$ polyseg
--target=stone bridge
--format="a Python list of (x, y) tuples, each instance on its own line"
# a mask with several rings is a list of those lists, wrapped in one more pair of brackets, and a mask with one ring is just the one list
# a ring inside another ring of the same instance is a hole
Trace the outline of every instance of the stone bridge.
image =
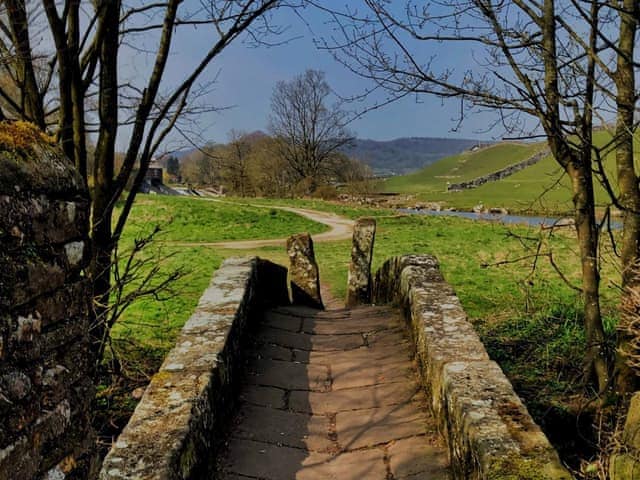
[(132, 479), (256, 479), (277, 480), (300, 479), (567, 479), (571, 477), (495, 362), (491, 361), (450, 286), (443, 280), (436, 257), (411, 255), (388, 259), (373, 278), (371, 304), (327, 310), (289, 303), (287, 269), (258, 258), (231, 258), (219, 268), (158, 374), (152, 380), (134, 414), (103, 463), (101, 480)]
[[(258, 258), (230, 258), (218, 270), (167, 358), (149, 385), (132, 418), (105, 459), (99, 474), (90, 422), (94, 391), (88, 333), (89, 284), (82, 272), (88, 261), (88, 191), (73, 167), (53, 146), (37, 143), (27, 152), (0, 151), (0, 480), (125, 479), (375, 479), (570, 479), (541, 430), (537, 427), (496, 363), (491, 361), (450, 286), (444, 280), (435, 257), (411, 255), (388, 259), (372, 278), (370, 267), (375, 224), (361, 221), (363, 236), (354, 237), (347, 303), (351, 307), (323, 310), (315, 262), (296, 261), (297, 269), (288, 269)], [(312, 257), (312, 243), (299, 236), (290, 242), (290, 257)]]

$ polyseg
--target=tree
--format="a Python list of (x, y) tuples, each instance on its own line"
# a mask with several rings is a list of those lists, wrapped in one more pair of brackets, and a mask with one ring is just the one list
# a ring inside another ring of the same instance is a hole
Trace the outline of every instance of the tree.
[[(549, 144), (553, 156), (571, 180), (576, 225), (582, 270), (582, 287), (586, 339), (585, 378), (594, 378), (601, 392), (609, 386), (610, 373), (600, 309), (598, 252), (599, 226), (596, 222), (592, 157), (594, 150), (592, 135), (596, 103), (604, 99), (597, 91), (602, 65), (600, 58), (600, 4), (597, 0), (581, 2), (530, 1), (446, 0), (439, 2), (419, 2), (407, 0), (401, 8), (381, 0), (365, 0), (366, 12), (331, 12), (345, 38), (340, 41), (325, 41), (324, 45), (352, 70), (390, 93), (389, 101), (410, 94), (429, 94), (460, 100), (461, 121), (468, 110), (491, 108), (499, 113), (497, 125), (501, 125), (507, 133), (530, 137), (541, 132)], [(461, 45), (473, 52), (477, 63), (460, 72), (438, 65), (434, 47), (443, 43)], [(578, 19), (573, 23), (566, 22), (566, 18)], [(532, 118), (538, 122), (529, 128)]]
[(226, 146), (222, 159), (222, 165), (224, 169), (223, 174), (228, 187), (231, 191), (243, 197), (247, 194), (251, 187), (249, 176), (249, 168), (251, 157), (252, 147), (251, 140), (247, 134), (232, 130), (229, 134), (229, 142)]
[(170, 156), (169, 156), (166, 162), (166, 166), (167, 172), (171, 175), (175, 177), (179, 176), (180, 172), (180, 163), (177, 157), (176, 157), (172, 155)]
[[(200, 82), (206, 69), (224, 49), (245, 33), (256, 42), (262, 35), (274, 32), (269, 23), (269, 12), (284, 3), (276, 0), (210, 0), (198, 3), (180, 0), (146, 3), (105, 0), (86, 2), (75, 0), (31, 2), (24, 0), (9, 0), (0, 5), (0, 70), (11, 80), (11, 84), (0, 83), (0, 98), (11, 106), (6, 116), (29, 120), (41, 128), (54, 131), (61, 147), (85, 178), (93, 185), (90, 223), (93, 252), (88, 275), (91, 279), (96, 300), (92, 333), (94, 349), (98, 362), (108, 330), (104, 322), (109, 308), (113, 254), (151, 160), (168, 135), (187, 113), (197, 114), (208, 111), (211, 107), (194, 107), (194, 101), (207, 90)], [(165, 74), (172, 66), (172, 46), (185, 29), (196, 26), (212, 28), (211, 44), (195, 64), (175, 85), (169, 85)], [(153, 65), (148, 74), (122, 79), (118, 66), (119, 55), (126, 48), (135, 48), (136, 41), (145, 36), (154, 40)], [(45, 53), (47, 61), (41, 62), (41, 53), (35, 52), (30, 40), (37, 33), (48, 39), (52, 50)], [(90, 129), (97, 136), (92, 171), (88, 172), (86, 133)], [(125, 134), (129, 138), (121, 168), (115, 166), (116, 138)], [(114, 219), (114, 206), (122, 197), (124, 201), (120, 213)]]
[(279, 142), (268, 136), (264, 136), (255, 140), (252, 145), (251, 160), (248, 170), (249, 177), (252, 185), (257, 195), (282, 198), (290, 195), (295, 181), (296, 177), (291, 170), (286, 160), (279, 155)]
[[(623, 235), (620, 255), (623, 293), (621, 303), (625, 307), (623, 311), (635, 311), (637, 316), (640, 312), (638, 291), (640, 287), (640, 180), (634, 160), (634, 135), (637, 125), (634, 120), (634, 114), (638, 98), (636, 91), (634, 52), (640, 14), (640, 9), (634, 0), (624, 0), (619, 11), (619, 33), (616, 51), (617, 63), (615, 72), (611, 72), (616, 87), (616, 123), (614, 141), (616, 156), (618, 195), (609, 188), (610, 196), (623, 213)], [(619, 392), (630, 393), (638, 388), (638, 376), (631, 364), (638, 360), (638, 332), (631, 328), (633, 321), (623, 312), (618, 330), (619, 336), (615, 364), (615, 373), (616, 387)]]
[(186, 183), (196, 185), (201, 185), (212, 186), (221, 181), (220, 175), (221, 167), (221, 153), (222, 147), (209, 143), (203, 147), (195, 150), (184, 157), (180, 166), (180, 173)]
[(337, 153), (332, 159), (330, 168), (331, 174), (335, 181), (350, 184), (354, 184), (367, 181), (373, 179), (373, 173), (370, 167), (363, 162), (355, 158), (350, 157), (342, 153)]
[(274, 89), (271, 100), (270, 130), (277, 142), (279, 152), (300, 181), (310, 181), (311, 191), (316, 187), (317, 179), (333, 154), (353, 140), (346, 128), (347, 114), (336, 105), (329, 107), (326, 103), (331, 91), (323, 72), (311, 69), (289, 81), (279, 81)]

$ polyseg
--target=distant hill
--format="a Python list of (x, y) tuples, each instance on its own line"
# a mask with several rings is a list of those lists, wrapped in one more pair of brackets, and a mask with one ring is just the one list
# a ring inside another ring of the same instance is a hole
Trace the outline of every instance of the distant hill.
[[(460, 153), (479, 145), (486, 145), (490, 143), (471, 139), (455, 139), (420, 137), (411, 137), (407, 138), (400, 138), (388, 141), (380, 141), (368, 139), (355, 139), (352, 145), (343, 149), (343, 153), (360, 160), (369, 165), (377, 175), (402, 175), (419, 170), (443, 158)], [(181, 161), (186, 156), (197, 149), (186, 149), (171, 153)], [(249, 134), (250, 138), (256, 139), (267, 135), (263, 132), (257, 131)], [(165, 159), (160, 159), (161, 164)]]
[[(410, 174), (386, 179), (378, 183), (380, 192), (410, 194), (417, 202), (439, 202), (444, 207), (450, 207), (468, 211), (481, 203), (485, 208), (503, 207), (514, 213), (543, 213), (547, 215), (566, 215), (571, 213), (573, 208), (571, 182), (551, 155), (546, 156), (539, 162), (498, 181), (490, 182), (473, 189), (461, 191), (447, 191), (447, 183), (456, 183), (468, 181), (522, 161), (547, 148), (546, 142), (526, 143), (504, 142), (473, 151), (468, 151), (441, 160), (417, 172)], [(598, 181), (595, 186), (596, 205), (603, 208), (611, 201)], [(607, 131), (594, 131), (594, 145), (601, 147), (608, 144), (612, 138)], [(604, 167), (610, 177), (615, 178), (615, 151), (604, 157)]]
[(485, 145), (489, 143), (471, 139), (457, 139), (418, 137), (410, 137), (408, 138), (400, 138), (388, 141), (379, 141), (367, 139), (356, 139), (351, 146), (343, 149), (343, 153), (367, 163), (379, 175), (401, 175), (415, 171), (432, 164), (438, 160), (462, 152), (480, 144)]
[(497, 171), (503, 168), (520, 162), (530, 157), (543, 147), (539, 144), (500, 143), (473, 151), (468, 151), (444, 158), (416, 172), (388, 179), (384, 184), (384, 190), (399, 193), (439, 193), (447, 191), (447, 183), (457, 183), (472, 180), (477, 177)]

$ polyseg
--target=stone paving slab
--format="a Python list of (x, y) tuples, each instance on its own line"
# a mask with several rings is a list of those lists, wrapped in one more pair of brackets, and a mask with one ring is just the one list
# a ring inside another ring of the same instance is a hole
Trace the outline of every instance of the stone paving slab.
[(304, 319), (297, 316), (293, 316), (289, 314), (285, 313), (280, 313), (274, 312), (269, 314), (268, 323), (271, 327), (290, 331), (295, 332), (300, 332), (302, 329), (302, 323)]
[(256, 335), (246, 378), (240, 397), (241, 401), (227, 445), (227, 451), (219, 460), (218, 480), (339, 480), (441, 480), (449, 478), (448, 455), (442, 439), (437, 435), (434, 421), (427, 412), (425, 394), (419, 389), (403, 325), (397, 312), (389, 307), (366, 307), (321, 311), (293, 306), (270, 311)]
[(339, 412), (336, 416), (336, 426), (337, 440), (341, 448), (345, 450), (351, 450), (388, 443), (395, 440), (422, 435), (428, 425), (435, 431), (435, 424), (426, 425), (426, 412), (420, 408), (419, 404), (410, 402), (396, 406), (364, 410), (360, 410), (356, 412)]
[(294, 361), (306, 363), (326, 363), (328, 362), (339, 363), (355, 361), (360, 362), (365, 365), (369, 362), (375, 361), (376, 363), (389, 361), (394, 362), (400, 359), (409, 360), (409, 352), (406, 345), (403, 344), (399, 345), (377, 345), (375, 349), (365, 346), (347, 351), (322, 352), (316, 351), (308, 351), (293, 349)]
[(293, 349), (285, 347), (271, 344), (264, 344), (255, 350), (255, 357), (258, 358), (276, 360), (293, 361)]
[(273, 328), (270, 326), (263, 328), (260, 332), (260, 339), (266, 343), (287, 348), (293, 348), (301, 350), (311, 350), (323, 352), (342, 351), (357, 348), (366, 345), (363, 334), (351, 334), (331, 335), (295, 333), (289, 331)]
[(412, 380), (414, 376), (414, 372), (410, 365), (405, 361), (377, 363), (363, 367), (360, 362), (343, 362), (339, 364), (335, 364), (331, 363), (332, 389), (337, 390), (348, 388), (352, 388), (372, 386), (385, 383), (407, 382)]
[(393, 477), (397, 480), (411, 479), (412, 480), (424, 479), (437, 480), (445, 480), (449, 478), (447, 470), (447, 457), (442, 455), (441, 447), (438, 443), (434, 445), (428, 437), (416, 437), (404, 439), (393, 442), (388, 449), (390, 468)]
[(326, 391), (330, 384), (330, 380), (328, 368), (324, 365), (308, 364), (297, 363), (278, 360), (271, 360), (263, 359), (254, 362), (249, 368), (248, 383), (279, 388), (287, 390), (303, 390)]
[(356, 320), (348, 318), (328, 319), (304, 318), (301, 328), (301, 332), (315, 334), (345, 334), (352, 333), (371, 332), (381, 330), (385, 330), (389, 328), (388, 321), (386, 316), (374, 316)]
[(285, 390), (282, 389), (257, 385), (245, 385), (241, 394), (240, 395), (240, 400), (247, 403), (257, 405), (269, 407), (276, 409), (281, 409), (285, 408)]
[[(305, 470), (317, 468), (332, 459), (330, 455), (311, 452), (301, 449), (243, 439), (233, 438), (230, 444), (228, 453), (222, 464), (225, 473), (238, 474), (250, 477), (271, 480), (280, 480), (305, 478)], [(221, 476), (226, 480), (230, 477)]]
[(425, 398), (415, 385), (399, 383), (395, 384), (383, 384), (365, 387), (345, 389), (328, 392), (312, 392), (292, 391), (289, 400), (289, 408), (295, 411), (317, 414), (325, 414), (334, 412), (349, 411), (360, 409), (368, 409), (405, 403), (415, 398)]
[(314, 451), (325, 452), (331, 450), (333, 445), (327, 434), (330, 427), (330, 419), (326, 416), (313, 416), (287, 411), (249, 405), (245, 405), (241, 409), (239, 417), (242, 419), (234, 430), (234, 435), (238, 437), (252, 440)]

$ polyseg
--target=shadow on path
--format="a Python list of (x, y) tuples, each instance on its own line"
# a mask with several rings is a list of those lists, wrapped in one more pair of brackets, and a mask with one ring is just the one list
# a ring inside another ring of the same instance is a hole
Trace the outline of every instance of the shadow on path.
[(251, 359), (241, 395), (241, 402), (228, 439), (226, 452), (219, 460), (219, 479), (229, 480), (244, 479), (285, 480), (294, 479), (389, 480), (412, 479), (449, 479), (447, 453), (426, 407), (426, 400), (417, 383), (404, 328), (396, 311), (388, 307), (367, 307), (321, 311), (300, 307), (281, 307), (268, 312), (252, 343)]

